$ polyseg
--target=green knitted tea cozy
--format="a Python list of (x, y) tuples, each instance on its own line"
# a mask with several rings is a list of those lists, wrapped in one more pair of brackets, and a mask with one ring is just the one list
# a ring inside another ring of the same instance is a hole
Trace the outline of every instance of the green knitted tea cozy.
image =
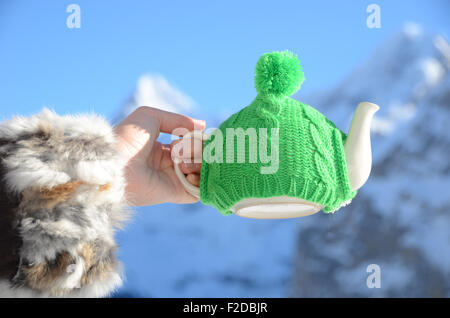
[[(233, 115), (220, 125), (205, 142), (201, 172), (200, 195), (202, 203), (214, 206), (224, 215), (231, 214), (230, 208), (240, 201), (247, 198), (265, 198), (281, 196), (297, 197), (324, 206), (324, 213), (333, 212), (349, 202), (356, 194), (350, 187), (343, 147), (346, 135), (317, 110), (308, 105), (289, 97), (299, 89), (305, 77), (297, 56), (288, 51), (263, 54), (257, 63), (255, 74), (255, 86), (258, 94), (251, 104)], [(277, 158), (279, 162), (274, 165), (275, 159), (268, 163), (268, 158)]]

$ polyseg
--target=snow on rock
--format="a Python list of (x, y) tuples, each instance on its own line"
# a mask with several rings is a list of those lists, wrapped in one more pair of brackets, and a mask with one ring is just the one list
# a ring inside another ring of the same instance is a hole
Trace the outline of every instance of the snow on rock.
[[(300, 227), (298, 238), (295, 287), (291, 295), (300, 296), (418, 297), (450, 297), (450, 134), (448, 128), (450, 121), (450, 82), (449, 65), (450, 47), (441, 36), (427, 34), (419, 28), (410, 25), (379, 48), (371, 58), (336, 89), (314, 104), (346, 131), (351, 120), (352, 112), (360, 101), (373, 101), (381, 107), (372, 127), (372, 146), (374, 163), (369, 181), (359, 192), (352, 204), (331, 217), (321, 216), (323, 221)], [(366, 286), (367, 268), (371, 264), (378, 264), (381, 269), (381, 289), (371, 289)]]
[(181, 91), (168, 81), (164, 76), (155, 74), (147, 74), (140, 77), (137, 82), (137, 86), (135, 91), (125, 104), (118, 115), (119, 119), (121, 119), (127, 116), (139, 106), (146, 106), (157, 107), (163, 110), (178, 113), (184, 113), (190, 111), (194, 108), (195, 104), (193, 99)]

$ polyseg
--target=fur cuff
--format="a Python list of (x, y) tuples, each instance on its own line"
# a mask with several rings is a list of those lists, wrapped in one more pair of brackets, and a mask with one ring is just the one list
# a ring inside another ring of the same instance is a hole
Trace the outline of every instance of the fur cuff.
[(0, 146), (2, 201), (17, 202), (10, 209), (2, 212), (8, 214), (10, 218), (1, 218), (0, 222), (9, 219), (13, 222), (11, 229), (21, 242), (18, 251), (9, 250), (18, 257), (13, 277), (0, 277), (0, 295), (61, 296), (79, 296), (100, 297), (108, 295), (113, 289), (121, 284), (118, 262), (115, 255), (114, 228), (119, 227), (129, 214), (124, 201), (125, 180), (123, 176), (124, 161), (114, 147), (115, 137), (111, 126), (103, 119), (95, 115), (77, 116), (60, 116), (44, 108), (43, 113), (30, 117), (17, 117), (0, 124)]

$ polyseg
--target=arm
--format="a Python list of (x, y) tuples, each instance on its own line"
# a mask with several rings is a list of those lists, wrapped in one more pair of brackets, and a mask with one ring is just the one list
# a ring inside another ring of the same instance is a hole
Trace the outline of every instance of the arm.
[(116, 246), (113, 236), (114, 228), (120, 226), (129, 215), (124, 199), (125, 179), (122, 172), (126, 163), (115, 147), (115, 138), (112, 128), (102, 118), (94, 116), (61, 117), (45, 109), (41, 114), (27, 118), (18, 117), (0, 124), (0, 152), (2, 171), (2, 187), (1, 200), (6, 209), (2, 210), (2, 227), (11, 227), (1, 234), (9, 237), (2, 237), (2, 253), (8, 260), (2, 267), (0, 293), (13, 296), (104, 296), (121, 283), (120, 268), (115, 255)]
[[(146, 107), (135, 112), (114, 129), (102, 118), (94, 115), (84, 116), (60, 116), (46, 109), (38, 115), (26, 118), (18, 117), (0, 124), (0, 256), (0, 296), (21, 297), (61, 296), (80, 297), (103, 297), (122, 284), (120, 266), (116, 256), (115, 229), (120, 228), (130, 215), (129, 205), (151, 205), (155, 200), (152, 192), (136, 193), (135, 189), (144, 189), (151, 184), (156, 189), (165, 188), (157, 181), (163, 178), (166, 186), (176, 188), (176, 194), (164, 201), (183, 202), (195, 202), (187, 193), (178, 191), (182, 187), (177, 183), (170, 166), (166, 161), (163, 168), (155, 165), (152, 159), (163, 159), (167, 145), (155, 145), (157, 136), (164, 121), (173, 122), (162, 112)], [(143, 183), (131, 174), (136, 169), (149, 174)], [(137, 140), (143, 143), (131, 146)], [(148, 117), (142, 115), (150, 110)]]

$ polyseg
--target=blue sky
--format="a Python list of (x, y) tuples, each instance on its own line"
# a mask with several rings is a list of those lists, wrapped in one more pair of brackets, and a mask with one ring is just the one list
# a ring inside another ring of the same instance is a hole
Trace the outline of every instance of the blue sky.
[[(261, 54), (269, 51), (289, 49), (298, 54), (305, 72), (306, 80), (300, 93), (307, 94), (333, 85), (364, 60), (377, 45), (407, 22), (415, 22), (423, 25), (427, 30), (443, 34), (448, 38), (450, 27), (448, 16), (450, 5), (447, 0), (419, 1), (282, 1), (91, 1), (10, 1), (0, 0), (0, 98), (1, 119), (17, 114), (27, 115), (38, 111), (45, 105), (61, 113), (95, 111), (111, 119), (122, 104), (134, 91), (137, 79), (145, 73), (161, 74), (173, 85), (196, 102), (198, 110), (211, 112), (225, 110), (234, 111), (248, 104), (254, 97), (253, 74), (255, 63)], [(375, 2), (381, 7), (381, 29), (369, 29), (366, 25), (366, 7)], [(73, 2), (81, 7), (81, 29), (68, 29), (66, 7)]]

